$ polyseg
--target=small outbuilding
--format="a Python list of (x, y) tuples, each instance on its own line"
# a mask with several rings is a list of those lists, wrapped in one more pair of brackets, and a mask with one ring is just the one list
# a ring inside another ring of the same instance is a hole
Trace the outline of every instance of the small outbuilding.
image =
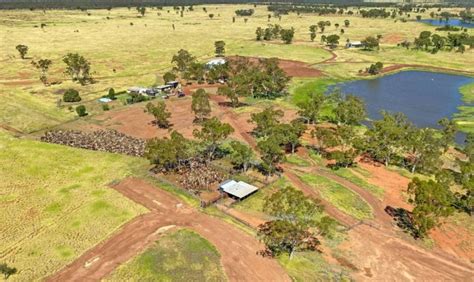
[(153, 88), (154, 90), (161, 93), (161, 92), (165, 92), (170, 90), (174, 87), (171, 85), (170, 85), (166, 84), (168, 85), (163, 85), (157, 86)]
[(217, 59), (213, 59), (207, 62), (206, 65), (207, 68), (212, 68), (219, 65), (224, 65), (226, 62), (227, 61), (223, 58), (215, 58)]
[(143, 87), (131, 87), (127, 89), (127, 93), (139, 94), (146, 95), (146, 91), (150, 89), (149, 88)]
[(223, 193), (227, 194), (230, 197), (237, 200), (242, 200), (251, 195), (257, 191), (258, 191), (258, 188), (245, 182), (241, 181), (229, 180), (225, 181), (219, 185), (219, 190)]
[(112, 101), (110, 98), (103, 97), (98, 100), (98, 101), (102, 103), (108, 103)]
[(364, 47), (364, 44), (360, 41), (351, 41), (346, 43), (346, 48), (360, 48)]

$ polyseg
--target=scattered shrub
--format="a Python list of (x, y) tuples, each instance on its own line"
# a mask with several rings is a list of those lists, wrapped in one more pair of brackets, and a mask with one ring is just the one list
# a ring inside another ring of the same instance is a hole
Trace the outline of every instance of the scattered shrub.
[(66, 102), (77, 102), (81, 101), (81, 98), (78, 91), (74, 89), (69, 89), (64, 93), (63, 97), (63, 101)]
[(76, 111), (79, 117), (82, 117), (88, 115), (86, 108), (84, 105), (80, 105), (76, 107)]

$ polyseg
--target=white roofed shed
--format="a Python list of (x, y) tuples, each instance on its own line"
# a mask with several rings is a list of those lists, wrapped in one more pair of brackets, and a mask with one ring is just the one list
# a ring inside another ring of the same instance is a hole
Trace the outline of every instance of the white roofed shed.
[(237, 199), (241, 200), (254, 193), (259, 190), (258, 189), (258, 188), (242, 181), (228, 180), (226, 180), (226, 181), (220, 184), (219, 189), (233, 198), (237, 198)]

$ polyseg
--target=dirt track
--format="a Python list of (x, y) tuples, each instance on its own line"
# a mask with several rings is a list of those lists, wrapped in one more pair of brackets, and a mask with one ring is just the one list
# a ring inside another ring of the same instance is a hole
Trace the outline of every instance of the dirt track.
[(218, 250), (221, 256), (221, 262), (229, 281), (289, 281), (289, 277), (275, 260), (261, 257), (255, 253), (264, 246), (250, 235), (221, 220), (204, 214), (182, 203), (171, 195), (139, 179), (129, 178), (112, 187), (125, 196), (149, 209), (150, 213), (138, 217), (124, 226), (108, 239), (91, 249), (60, 271), (46, 280), (51, 281), (97, 281), (111, 273), (117, 266), (125, 262), (142, 251), (150, 244), (159, 238), (160, 234), (171, 228), (178, 227), (184, 227), (192, 229), (211, 242)]

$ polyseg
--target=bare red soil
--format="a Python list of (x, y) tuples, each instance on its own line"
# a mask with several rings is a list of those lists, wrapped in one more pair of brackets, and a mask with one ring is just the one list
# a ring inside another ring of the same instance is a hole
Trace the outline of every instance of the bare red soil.
[(142, 180), (133, 178), (129, 178), (112, 187), (125, 196), (149, 209), (150, 213), (138, 217), (126, 224), (108, 239), (85, 253), (71, 264), (46, 280), (51, 281), (97, 281), (111, 273), (117, 266), (125, 262), (142, 251), (154, 241), (159, 238), (160, 234), (171, 228), (178, 227), (184, 227), (192, 229), (211, 242), (217, 249), (221, 256), (221, 261), (228, 279), (232, 281), (289, 281), (289, 278), (275, 260), (261, 257), (256, 252), (263, 249), (263, 245), (254, 237), (219, 219), (206, 215), (187, 205), (166, 192), (153, 186)]
[(384, 35), (381, 40), (382, 43), (395, 44), (399, 43), (403, 40), (404, 36), (402, 33), (390, 33), (385, 35)]
[[(173, 98), (166, 101), (167, 108), (171, 113), (170, 123), (173, 125), (170, 129), (162, 129), (152, 123), (153, 116), (145, 112), (145, 104), (141, 103), (124, 108), (108, 112), (94, 117), (97, 122), (91, 125), (79, 126), (79, 129), (86, 130), (94, 130), (107, 128), (116, 130), (122, 133), (138, 138), (148, 139), (158, 137), (158, 138), (169, 137), (171, 130), (175, 130), (181, 133), (187, 138), (193, 138), (193, 130), (200, 128), (199, 124), (194, 123), (195, 116), (191, 109), (191, 98), (188, 96), (184, 98)], [(229, 123), (234, 126), (236, 115), (229, 114), (229, 109), (219, 106), (215, 103), (211, 103), (212, 111), (212, 115), (217, 117), (224, 121)], [(240, 132), (235, 131), (231, 136), (239, 140), (246, 141)], [(196, 88), (206, 87), (198, 84)], [(187, 92), (191, 92), (190, 88), (185, 88)], [(244, 120), (245, 124), (248, 121)], [(211, 95), (213, 98), (215, 95)]]
[(444, 224), (430, 232), (430, 236), (435, 242), (436, 246), (445, 251), (457, 257), (463, 258), (467, 261), (474, 261), (474, 238), (472, 232), (460, 226), (449, 223), (444, 223)]
[(358, 165), (365, 170), (369, 172), (370, 176), (366, 178), (367, 182), (376, 186), (383, 188), (384, 192), (384, 204), (396, 207), (404, 208), (410, 210), (413, 208), (407, 203), (403, 196), (403, 192), (405, 192), (408, 185), (411, 180), (393, 171), (388, 170), (386, 167), (381, 164), (372, 162), (368, 162), (359, 160)]
[[(300, 61), (290, 60), (278, 59), (279, 63), (279, 67), (284, 70), (287, 75), (293, 77), (318, 77), (323, 75), (322, 71), (319, 70), (314, 68), (309, 64)], [(255, 62), (260, 58), (256, 57), (246, 57), (249, 58), (251, 62)], [(229, 57), (230, 60), (234, 57)]]

